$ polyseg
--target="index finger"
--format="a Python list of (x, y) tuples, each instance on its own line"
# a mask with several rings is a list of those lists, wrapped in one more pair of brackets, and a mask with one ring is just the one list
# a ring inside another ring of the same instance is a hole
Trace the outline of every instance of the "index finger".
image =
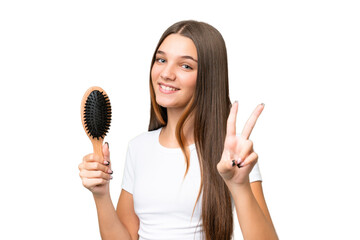
[(257, 106), (246, 123), (241, 134), (241, 138), (242, 137), (246, 139), (250, 139), (249, 138), (254, 127), (256, 123), (256, 122), (264, 108), (264, 104), (262, 103)]
[(99, 156), (93, 153), (89, 153), (91, 154), (88, 154), (83, 157), (83, 161), (86, 162), (102, 162), (101, 160), (103, 159), (99, 157), (101, 156)]

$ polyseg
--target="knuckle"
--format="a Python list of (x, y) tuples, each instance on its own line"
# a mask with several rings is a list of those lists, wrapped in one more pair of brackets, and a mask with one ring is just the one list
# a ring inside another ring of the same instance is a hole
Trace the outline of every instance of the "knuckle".
[(87, 170), (94, 171), (94, 170), (98, 170), (98, 163), (94, 162), (92, 162), (88, 164), (88, 166)]
[(96, 169), (101, 169), (101, 164), (99, 162), (95, 162), (94, 165)]
[(83, 186), (86, 187), (87, 187), (87, 182), (84, 178), (82, 181)]
[(89, 164), (85, 162), (84, 164), (83, 162), (82, 169), (88, 170), (89, 168)]
[(103, 176), (103, 172), (101, 171), (97, 171), (95, 175), (97, 176), (95, 177), (99, 177), (99, 178)]
[(87, 161), (92, 160), (93, 154), (91, 153), (89, 154), (88, 154), (83, 157), (83, 161)]

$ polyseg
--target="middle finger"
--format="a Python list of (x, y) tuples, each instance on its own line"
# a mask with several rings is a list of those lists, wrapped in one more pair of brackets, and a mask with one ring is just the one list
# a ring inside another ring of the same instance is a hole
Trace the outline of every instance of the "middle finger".
[(102, 171), (107, 173), (111, 173), (112, 171), (109, 167), (101, 163), (97, 162), (85, 162), (84, 165), (83, 164), (85, 170), (97, 170)]
[(102, 171), (90, 171), (85, 170), (81, 171), (79, 175), (81, 176), (79, 177), (91, 179), (92, 178), (102, 178), (106, 180), (108, 180), (112, 179), (111, 173), (105, 173)]
[(239, 147), (238, 145), (238, 149), (240, 160), (239, 158), (239, 163), (244, 161), (247, 157), (248, 156), (253, 152), (253, 142), (250, 140), (245, 140)]

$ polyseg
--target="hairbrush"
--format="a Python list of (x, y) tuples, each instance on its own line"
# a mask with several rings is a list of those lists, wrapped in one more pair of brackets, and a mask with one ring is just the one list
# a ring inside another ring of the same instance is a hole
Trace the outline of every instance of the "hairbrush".
[(94, 154), (103, 157), (102, 150), (103, 141), (110, 127), (111, 119), (111, 107), (109, 98), (105, 91), (99, 87), (95, 86), (88, 89), (85, 93), (82, 99), (81, 106), (81, 118), (82, 124), (87, 135), (91, 141), (93, 146), (93, 150)]

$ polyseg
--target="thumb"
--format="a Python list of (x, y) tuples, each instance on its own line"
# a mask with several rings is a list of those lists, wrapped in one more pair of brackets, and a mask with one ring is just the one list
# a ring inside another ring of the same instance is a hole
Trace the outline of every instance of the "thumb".
[(106, 143), (103, 145), (103, 149), (102, 147), (103, 153), (104, 161), (106, 161), (110, 162), (110, 157), (109, 146), (108, 142), (104, 142)]

